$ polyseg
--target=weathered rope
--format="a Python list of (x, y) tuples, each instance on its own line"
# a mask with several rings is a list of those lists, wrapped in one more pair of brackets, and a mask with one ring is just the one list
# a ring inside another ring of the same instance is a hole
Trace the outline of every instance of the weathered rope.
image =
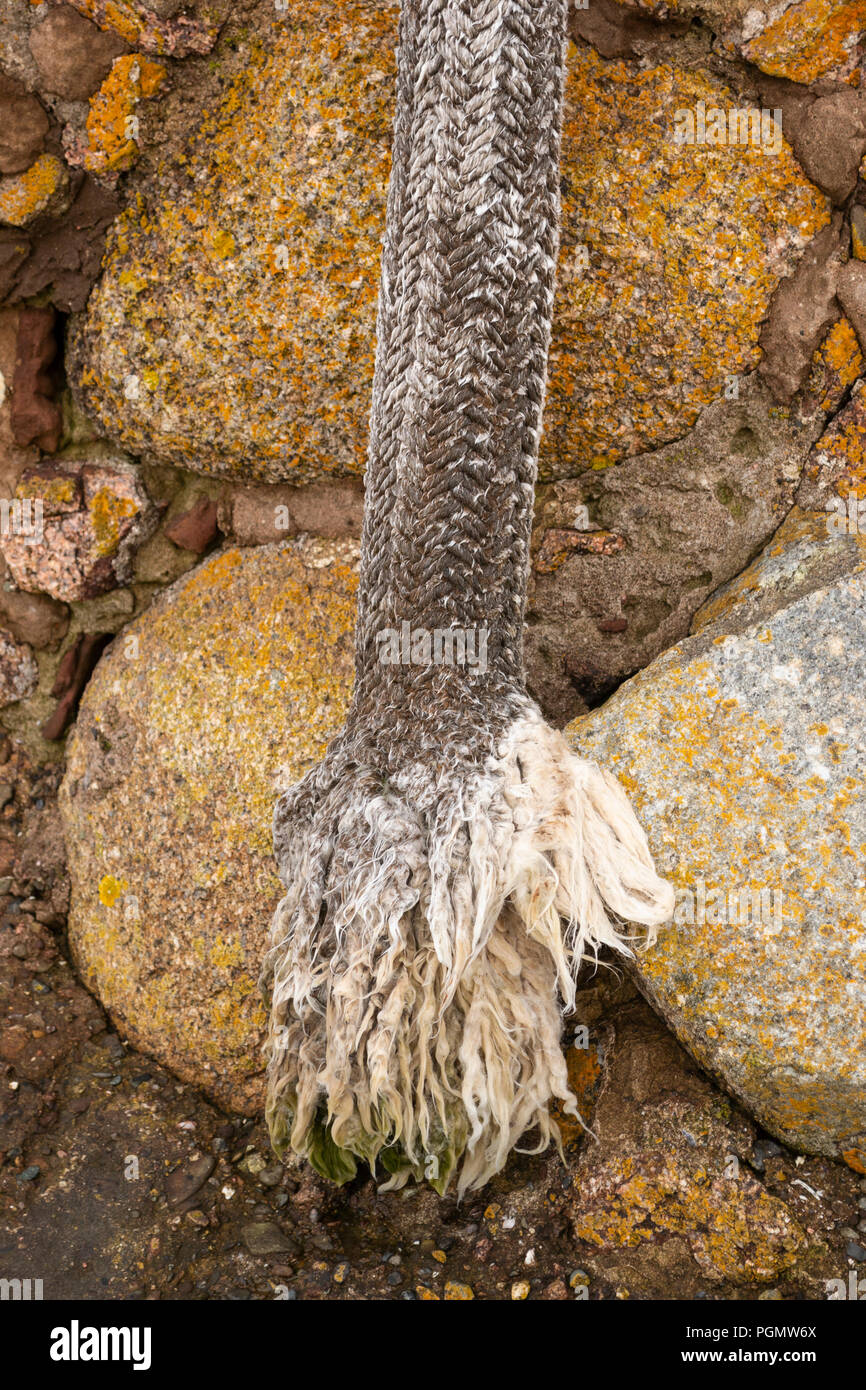
[[(524, 1132), (537, 1126), (540, 1146), (556, 1135), (548, 1107), (553, 1096), (574, 1111), (560, 1045), (560, 1003), (572, 1005), (579, 963), (605, 945), (629, 953), (627, 922), (655, 926), (672, 912), (673, 892), (655, 874), (643, 834), (616, 780), (574, 756), (528, 698), (522, 680), (522, 637), (532, 509), (557, 253), (559, 157), (566, 0), (404, 0), (399, 35), (397, 108), (382, 271), (356, 641), (356, 682), (348, 722), (320, 765), (278, 801), (274, 842), (286, 893), (274, 920), (262, 981), (271, 1005), (268, 1118), (276, 1150), (292, 1148), (339, 1182), (356, 1172), (356, 1158), (383, 1165), (393, 1186), (424, 1175), (442, 1191), (459, 1164), (458, 1191), (485, 1183)], [(462, 633), (473, 646), (475, 663), (430, 659), (429, 634)]]

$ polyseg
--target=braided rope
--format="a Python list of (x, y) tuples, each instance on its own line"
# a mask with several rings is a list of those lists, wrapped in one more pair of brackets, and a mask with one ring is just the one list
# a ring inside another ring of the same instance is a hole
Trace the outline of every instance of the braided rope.
[[(554, 289), (566, 0), (404, 0), (399, 33), (397, 107), (382, 272), (356, 640), (356, 683), (347, 724), (319, 766), (279, 800), (274, 817), (275, 847), (286, 894), (276, 913), (262, 979), (270, 1004), (268, 1121), (277, 1151), (295, 1150), (339, 1182), (354, 1174), (357, 1159), (383, 1164), (393, 1185), (425, 1176), (442, 1191), (459, 1165), (459, 1191), (486, 1182), (524, 1131), (537, 1126), (541, 1146), (557, 1135), (548, 1110), (552, 1096), (574, 1111), (559, 1043), (561, 1020), (556, 994), (570, 1007), (579, 963), (605, 945), (631, 952), (621, 921), (654, 926), (672, 911), (672, 892), (655, 874), (643, 834), (616, 780), (578, 759), (545, 723), (523, 688), (522, 637), (533, 499)], [(382, 636), (403, 631), (484, 633), (485, 663), (382, 661)]]

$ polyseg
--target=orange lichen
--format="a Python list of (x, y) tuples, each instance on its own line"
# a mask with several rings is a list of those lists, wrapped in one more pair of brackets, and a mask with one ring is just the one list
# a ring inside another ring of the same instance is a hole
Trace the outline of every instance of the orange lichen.
[(805, 389), (807, 398), (814, 400), (817, 408), (823, 412), (832, 412), (838, 407), (848, 390), (864, 371), (864, 361), (855, 331), (847, 318), (841, 318), (834, 323), (814, 355), (811, 371)]
[(83, 167), (94, 172), (116, 172), (131, 168), (138, 156), (136, 107), (141, 100), (153, 97), (160, 89), (167, 74), (163, 64), (153, 62), (139, 53), (116, 58), (108, 75), (92, 98), (86, 124), (88, 144)]
[(132, 0), (69, 0), (78, 11), (102, 29), (115, 32), (132, 47), (141, 48), (150, 53), (182, 55), (187, 52), (207, 53), (215, 41), (219, 28), (218, 24), (202, 20), (190, 19), (182, 15), (176, 20), (162, 18), (151, 9)]
[(832, 473), (834, 479), (833, 488), (837, 496), (847, 499), (850, 495), (858, 499), (866, 497), (866, 383), (861, 383), (853, 392), (849, 405), (835, 418), (816, 444), (814, 453), (822, 472)]
[(859, 85), (858, 57), (866, 22), (866, 0), (802, 0), (788, 8), (760, 34), (744, 45), (742, 55), (769, 74), (806, 84), (814, 82), (823, 77), (843, 78), (854, 85)]
[(569, 1085), (575, 1099), (580, 1119), (564, 1111), (561, 1104), (557, 1101), (551, 1108), (551, 1112), (559, 1127), (563, 1145), (568, 1146), (578, 1142), (592, 1126), (594, 1112), (604, 1077), (604, 1071), (598, 1045), (590, 1044), (587, 1048), (569, 1047), (566, 1057)]
[(119, 880), (110, 874), (105, 874), (99, 882), (98, 891), (99, 900), (104, 906), (113, 907), (120, 898), (128, 885), (124, 880)]
[(45, 513), (50, 515), (53, 511), (68, 510), (75, 501), (77, 493), (77, 482), (73, 476), (44, 478), (37, 473), (23, 476), (16, 485), (16, 498), (38, 498), (42, 500)]
[(23, 227), (49, 208), (60, 199), (68, 186), (68, 175), (63, 161), (50, 154), (43, 154), (23, 173), (0, 179), (0, 221), (16, 227)]
[[(837, 1133), (856, 1132), (866, 1025), (848, 1006), (854, 981), (862, 973), (857, 954), (863, 908), (858, 849), (852, 841), (861, 782), (836, 771), (853, 753), (838, 727), (821, 736), (816, 719), (808, 740), (799, 730), (785, 691), (807, 687), (807, 675), (787, 656), (775, 655), (776, 637), (762, 644), (755, 626), (739, 637), (716, 631), (665, 654), (623, 688), (604, 709), (575, 722), (570, 728), (577, 750), (610, 766), (629, 792), (640, 815), (651, 806), (646, 822), (651, 850), (677, 892), (677, 913), (638, 963), (643, 986), (699, 1063), (724, 1078), (771, 1131), (826, 1151)], [(735, 699), (719, 689), (725, 672), (734, 673)], [(810, 989), (792, 988), (792, 961)], [(764, 695), (750, 699), (752, 681)], [(718, 1041), (707, 1030), (707, 1022), (719, 1029)], [(745, 891), (748, 914), (739, 908)]]

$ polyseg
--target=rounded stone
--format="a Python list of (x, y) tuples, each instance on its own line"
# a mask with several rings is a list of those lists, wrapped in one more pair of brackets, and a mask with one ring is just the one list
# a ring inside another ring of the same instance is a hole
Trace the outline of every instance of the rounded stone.
[(257, 983), (270, 920), (281, 892), (271, 848), (271, 819), (278, 790), (303, 776), (344, 721), (351, 686), (357, 549), (354, 543), (309, 540), (219, 552), (166, 590), (144, 614), (116, 637), (87, 687), (70, 743), (61, 799), (72, 886), (68, 937), (80, 972), (122, 1033), (138, 1047), (230, 1109), (253, 1114), (263, 1102), (262, 1038), (266, 1020)]
[[(363, 472), (374, 359), (375, 314), (390, 157), (397, 5), (349, 0), (337, 10), (323, 0), (287, 0), (287, 11), (246, 45), (243, 66), (206, 106), (208, 114), (188, 145), (144, 178), (109, 238), (103, 274), (73, 341), (73, 373), (88, 410), (111, 437), (131, 449), (189, 469), (264, 482)], [(729, 379), (758, 365), (758, 335), (773, 291), (828, 215), (827, 201), (805, 178), (775, 125), (763, 143), (677, 143), (678, 113), (704, 108), (736, 112), (745, 103), (715, 77), (672, 60), (650, 65), (601, 59), (591, 48), (569, 45), (562, 165), (563, 227), (541, 465), (542, 476), (557, 478), (605, 465), (684, 435), (707, 404), (722, 397)]]
[(866, 544), (860, 536), (829, 533), (826, 515), (795, 512), (761, 557), (699, 612), (691, 635), (626, 684), (604, 707), (569, 727), (575, 748), (611, 768), (622, 780), (647, 831), (656, 866), (677, 888), (674, 920), (638, 958), (634, 968), (642, 990), (692, 1054), (776, 1136), (799, 1149), (843, 1158), (853, 1166), (866, 1160), (866, 954), (863, 950), (866, 732)]

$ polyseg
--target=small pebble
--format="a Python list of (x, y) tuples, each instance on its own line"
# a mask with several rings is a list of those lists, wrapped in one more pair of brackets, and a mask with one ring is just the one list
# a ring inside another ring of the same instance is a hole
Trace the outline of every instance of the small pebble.
[(866, 1261), (866, 1248), (855, 1240), (849, 1240), (846, 1245), (845, 1250), (847, 1257), (857, 1262)]
[(578, 1287), (584, 1286), (588, 1287), (591, 1281), (587, 1272), (579, 1268), (572, 1271), (568, 1280), (569, 1287), (573, 1290)]
[(390, 1286), (395, 1287), (402, 1283), (403, 1277), (399, 1271), (393, 1271), (388, 1274), (386, 1282)]
[(267, 1166), (260, 1171), (259, 1176), (260, 1183), (268, 1187), (273, 1187), (279, 1184), (283, 1176), (284, 1170), (281, 1164)]
[(781, 1293), (778, 1289), (772, 1288), (774, 1289), (763, 1290), (758, 1296), (758, 1301), (784, 1301)]
[(242, 1236), (247, 1249), (251, 1255), (263, 1255), (287, 1252), (288, 1253), (297, 1253), (297, 1243), (283, 1232), (279, 1226), (271, 1222), (252, 1222), (243, 1227)]
[(474, 1300), (475, 1295), (471, 1287), (467, 1284), (454, 1281), (447, 1281), (445, 1287), (444, 1296), (446, 1300), (459, 1301), (467, 1301)]
[(442, 1265), (446, 1262), (447, 1257), (444, 1251), (440, 1249), (434, 1249), (432, 1252), (432, 1258)]
[(347, 1263), (340, 1263), (334, 1270), (333, 1278), (335, 1283), (342, 1284), (345, 1280), (349, 1271), (349, 1267)]
[(554, 1281), (545, 1288), (544, 1295), (545, 1299), (550, 1300), (565, 1301), (568, 1297), (568, 1293), (565, 1283), (561, 1279)]
[(530, 1283), (524, 1280), (513, 1283), (511, 1287), (511, 1299), (514, 1301), (523, 1301), (529, 1298), (530, 1290)]
[(770, 1140), (759, 1140), (753, 1146), (750, 1157), (751, 1164), (756, 1171), (763, 1172), (766, 1159), (770, 1157), (781, 1155), (783, 1151), (778, 1144)]
[(204, 1212), (198, 1209), (194, 1209), (186, 1212), (186, 1217), (187, 1221), (196, 1226), (201, 1227), (207, 1227), (208, 1223), (208, 1217)]
[(18, 1176), (18, 1180), (20, 1183), (33, 1181), (40, 1176), (41, 1169), (39, 1165), (34, 1164), (25, 1168)]

